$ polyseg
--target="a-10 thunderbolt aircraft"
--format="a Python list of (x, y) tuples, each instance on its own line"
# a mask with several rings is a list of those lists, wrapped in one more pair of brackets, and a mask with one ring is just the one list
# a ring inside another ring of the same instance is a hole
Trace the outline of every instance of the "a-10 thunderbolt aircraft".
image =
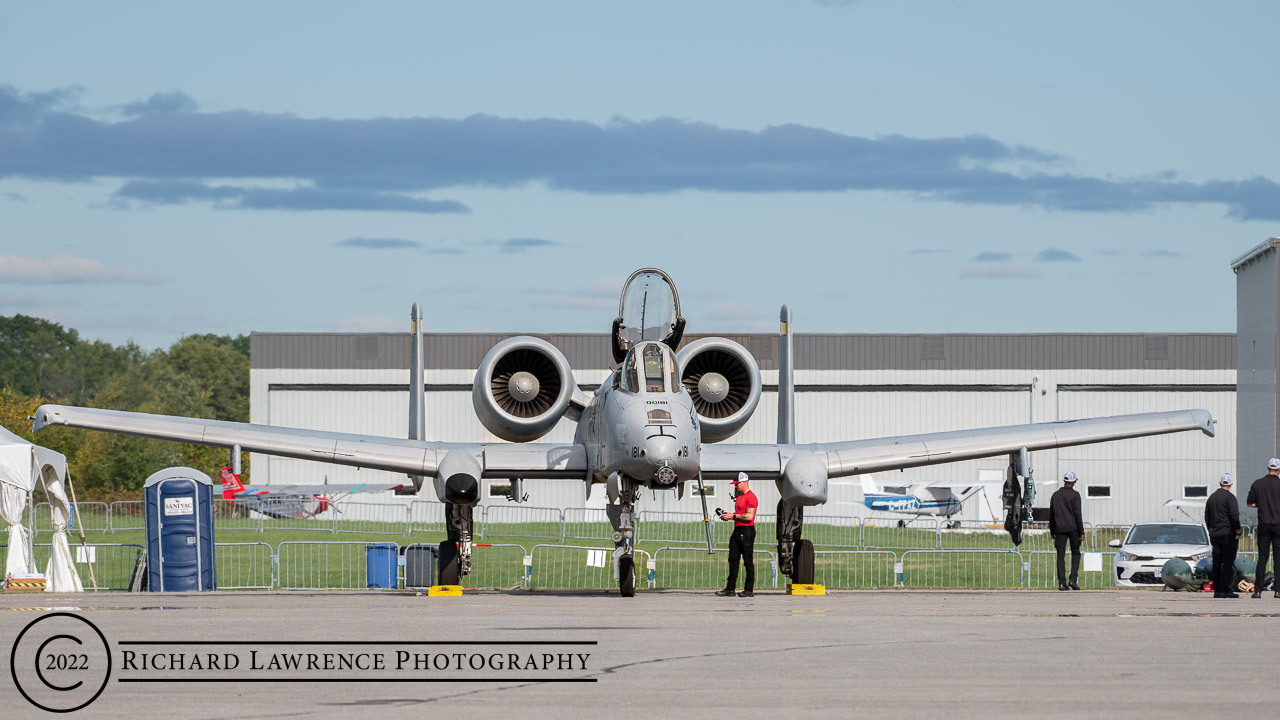
[[(813, 545), (803, 537), (803, 508), (826, 503), (828, 479), (1004, 455), (1010, 459), (1004, 490), (1006, 525), (1016, 544), (1029, 511), (1031, 451), (1191, 430), (1214, 434), (1214, 421), (1206, 410), (1188, 410), (838, 442), (797, 444), (794, 438), (794, 387), (789, 310), (783, 309), (779, 382), (779, 442), (775, 444), (723, 444), (743, 426), (758, 406), (762, 375), (750, 351), (726, 338), (707, 337), (680, 346), (685, 327), (674, 282), (663, 271), (648, 267), (632, 274), (624, 284), (610, 342), (617, 369), (591, 396), (580, 390), (563, 352), (545, 340), (526, 335), (496, 343), (481, 361), (473, 383), (473, 405), (483, 427), (509, 443), (480, 444), (427, 441), (424, 437), (421, 313), (415, 304), (411, 359), (410, 439), (404, 439), (55, 405), (40, 406), (33, 427), (68, 426), (232, 449), (233, 463), (241, 450), (409, 474), (417, 490), (428, 477), (446, 508), (448, 540), (440, 544), (440, 584), (457, 584), (470, 568), (473, 510), (480, 498), (481, 478), (508, 478), (517, 498), (523, 482), (549, 478), (581, 478), (589, 494), (593, 484), (605, 484), (615, 546), (614, 567), (622, 596), (634, 596), (636, 580), (632, 546), (638, 499), (643, 488), (683, 494), (687, 483), (730, 478), (745, 470), (753, 480), (775, 480), (782, 496), (777, 509), (778, 550), (781, 569), (796, 583), (813, 583)], [(537, 443), (564, 416), (578, 422), (573, 443)]]

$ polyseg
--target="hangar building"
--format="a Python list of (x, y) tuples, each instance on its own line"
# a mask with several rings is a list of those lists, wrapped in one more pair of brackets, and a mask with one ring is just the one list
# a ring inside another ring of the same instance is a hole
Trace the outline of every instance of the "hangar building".
[[(1186, 433), (1032, 454), (1037, 480), (1054, 480), (1070, 469), (1080, 475), (1086, 522), (1118, 524), (1183, 517), (1180, 510), (1164, 506), (1166, 500), (1205, 497), (1222, 472), (1236, 473), (1236, 336), (1232, 334), (795, 334), (797, 442), (832, 441), (1203, 407), (1218, 421), (1216, 438)], [(398, 437), (408, 436), (409, 332), (401, 334), (254, 333), (251, 340), (251, 422)], [(487, 350), (507, 334), (427, 334), (424, 339), (427, 438), (460, 442), (498, 442), (475, 418), (470, 395), (475, 370)], [(259, 455), (251, 465), (253, 483), (399, 483), (399, 474)], [(763, 371), (764, 394), (754, 416), (730, 442), (776, 442), (778, 336), (769, 334), (727, 335), (752, 352)], [(542, 334), (566, 355), (581, 388), (590, 393), (612, 370), (608, 334)], [(602, 487), (587, 502), (580, 480), (526, 482), (531, 507), (602, 507)], [(936, 479), (977, 478), (980, 472), (1003, 469), (1002, 459), (912, 469), (875, 478), (883, 485), (900, 487)], [(833, 481), (828, 504), (812, 514), (868, 517), (858, 478)], [(697, 499), (662, 493), (641, 498), (640, 509), (701, 512)], [(967, 501), (961, 519), (988, 520), (999, 515), (998, 491)], [(564, 419), (542, 441), (571, 442), (575, 423)], [(769, 515), (778, 498), (771, 482), (754, 487)], [(728, 503), (728, 483), (713, 483), (711, 506)], [(487, 483), (483, 504), (510, 503)], [(1054, 485), (1042, 486), (1036, 506), (1045, 506)], [(433, 491), (424, 487), (423, 498), (435, 500)]]

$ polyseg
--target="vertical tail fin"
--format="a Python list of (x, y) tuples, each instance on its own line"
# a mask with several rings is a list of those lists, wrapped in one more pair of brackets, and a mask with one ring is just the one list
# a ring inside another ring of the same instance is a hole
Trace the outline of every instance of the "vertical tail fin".
[[(425, 440), (425, 395), (422, 326), (422, 312), (419, 302), (414, 302), (411, 311), (412, 324), (409, 362), (410, 378), (409, 416), (408, 421), (408, 438), (412, 440)], [(397, 494), (415, 494), (423, 482), (423, 478), (419, 476), (409, 475), (410, 483), (405, 485), (404, 492), (397, 490)]]
[(864, 495), (880, 494), (881, 490), (871, 474), (860, 475), (862, 487)]
[(794, 385), (794, 362), (791, 326), (791, 312), (788, 305), (783, 305), (780, 314), (778, 385), (778, 422), (777, 431), (779, 444), (793, 444), (795, 440)]
[(246, 489), (237, 475), (228, 467), (221, 468), (221, 477), (223, 500), (233, 501), (236, 493), (242, 492)]

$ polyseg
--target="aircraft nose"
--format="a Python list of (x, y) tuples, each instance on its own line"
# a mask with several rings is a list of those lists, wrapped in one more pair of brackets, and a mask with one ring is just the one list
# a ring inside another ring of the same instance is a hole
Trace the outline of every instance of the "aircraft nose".
[(647, 448), (647, 456), (652, 464), (656, 467), (674, 464), (679, 449), (676, 438), (661, 436), (648, 439)]

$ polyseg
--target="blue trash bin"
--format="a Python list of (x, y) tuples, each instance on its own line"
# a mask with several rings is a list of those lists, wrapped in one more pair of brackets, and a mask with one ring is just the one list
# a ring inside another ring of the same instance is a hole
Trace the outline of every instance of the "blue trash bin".
[(397, 587), (397, 570), (398, 550), (396, 545), (391, 543), (366, 544), (367, 584), (368, 589), (393, 589)]

